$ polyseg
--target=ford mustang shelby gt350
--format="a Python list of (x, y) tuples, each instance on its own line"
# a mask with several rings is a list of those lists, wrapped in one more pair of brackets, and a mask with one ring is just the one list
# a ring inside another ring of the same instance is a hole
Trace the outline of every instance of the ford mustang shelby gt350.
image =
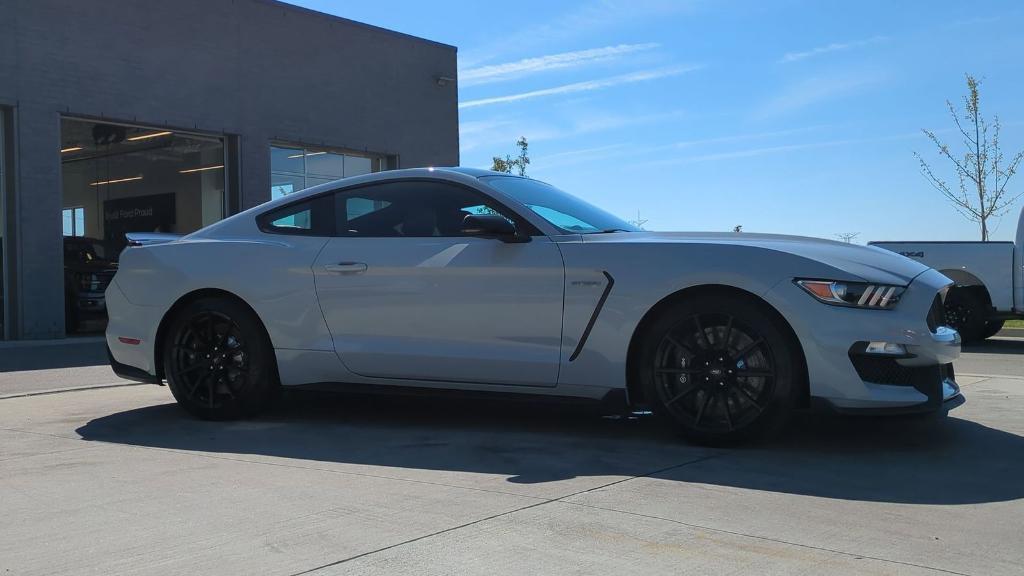
[(332, 384), (502, 392), (617, 401), (649, 409), (693, 439), (707, 441), (768, 434), (795, 408), (824, 404), (840, 411), (905, 412), (945, 411), (962, 401), (951, 364), (961, 351), (958, 333), (944, 326), (942, 298), (951, 280), (920, 264), (885, 250), (807, 238), (742, 233), (647, 233), (544, 182), (481, 170), (439, 168), (388, 171), (324, 184), (260, 205), (186, 236), (134, 236), (106, 293), (109, 322), (106, 337), (114, 370), (125, 377), (168, 384), (177, 402), (198, 417), (215, 419), (251, 416), (269, 403), (279, 387)]

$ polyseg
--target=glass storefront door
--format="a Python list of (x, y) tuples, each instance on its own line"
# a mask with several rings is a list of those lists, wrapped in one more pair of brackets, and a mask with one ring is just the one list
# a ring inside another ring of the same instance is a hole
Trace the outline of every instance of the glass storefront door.
[(72, 118), (63, 118), (60, 151), (62, 167), (62, 218), (64, 241), (65, 313), (68, 333), (102, 330), (106, 319), (103, 291), (116, 270), (118, 257), (126, 243), (125, 234), (131, 232), (158, 232), (187, 234), (222, 219), (225, 213), (225, 155), (223, 139), (156, 128), (119, 125)]
[(7, 139), (6, 111), (0, 107), (0, 340), (5, 339), (7, 334), (6, 311), (8, 301), (6, 287), (6, 262), (5, 255), (7, 247), (5, 242), (6, 222), (5, 209), (7, 194), (7, 156), (8, 152), (6, 143)]

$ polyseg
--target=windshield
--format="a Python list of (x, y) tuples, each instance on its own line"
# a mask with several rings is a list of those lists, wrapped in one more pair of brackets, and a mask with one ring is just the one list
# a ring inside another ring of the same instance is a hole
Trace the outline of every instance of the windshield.
[(481, 178), (484, 182), (524, 204), (549, 223), (566, 232), (575, 233), (595, 233), (617, 231), (638, 231), (638, 228), (574, 196), (545, 183), (531, 179), (507, 176), (486, 176)]
[(106, 250), (104, 244), (98, 241), (94, 241), (78, 239), (72, 240), (65, 239), (64, 246), (65, 261), (85, 263), (96, 261), (105, 261), (110, 260), (105, 255)]

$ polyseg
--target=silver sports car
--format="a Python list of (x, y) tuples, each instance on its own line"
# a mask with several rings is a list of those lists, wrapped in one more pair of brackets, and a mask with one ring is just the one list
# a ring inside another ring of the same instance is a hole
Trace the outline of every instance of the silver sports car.
[(649, 409), (692, 439), (710, 441), (765, 435), (780, 425), (793, 410), (822, 405), (839, 411), (904, 412), (943, 411), (962, 402), (951, 364), (961, 351), (958, 333), (944, 326), (942, 298), (951, 280), (919, 263), (884, 250), (808, 238), (739, 233), (647, 233), (544, 182), (481, 170), (439, 168), (390, 171), (328, 183), (261, 205), (184, 237), (135, 235), (105, 296), (110, 318), (106, 336), (115, 372), (133, 379), (167, 383), (180, 405), (201, 418), (233, 418), (254, 414), (273, 400), (279, 387), (323, 385), (499, 392), (610, 401)]

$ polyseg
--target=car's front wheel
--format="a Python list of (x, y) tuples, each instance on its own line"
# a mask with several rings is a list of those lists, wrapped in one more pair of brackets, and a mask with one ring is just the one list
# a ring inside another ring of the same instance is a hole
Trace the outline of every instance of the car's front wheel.
[(646, 396), (655, 413), (672, 424), (687, 438), (703, 443), (716, 443), (769, 435), (780, 427), (790, 413), (799, 375), (799, 358), (797, 345), (775, 317), (753, 299), (737, 296), (707, 296), (677, 302), (667, 307), (647, 328), (640, 350), (639, 369)]
[(186, 305), (173, 317), (164, 346), (163, 366), (169, 387), (179, 404), (192, 414), (204, 419), (230, 419), (252, 415), (265, 408), (278, 386), (272, 347), (262, 325), (252, 310), (240, 302), (229, 298), (203, 298)]

